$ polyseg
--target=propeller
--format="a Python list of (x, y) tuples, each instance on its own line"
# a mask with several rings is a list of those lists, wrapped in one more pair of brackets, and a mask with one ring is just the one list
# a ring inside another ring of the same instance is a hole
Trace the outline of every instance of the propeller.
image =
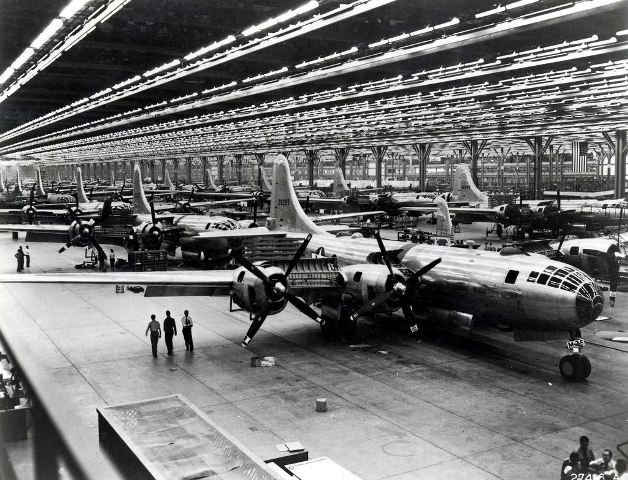
[(258, 227), (257, 223), (257, 219), (258, 207), (257, 202), (256, 200), (253, 204), (253, 220), (251, 224), (250, 223), (249, 228), (256, 228)]
[(24, 215), (28, 220), (28, 222), (31, 226), (34, 222), (37, 212), (37, 210), (34, 206), (34, 201), (35, 203), (34, 196), (35, 186), (34, 184), (30, 191), (29, 201), (29, 205), (22, 210)]
[(106, 218), (110, 216), (112, 212), (112, 199), (108, 198), (103, 203), (101, 215), (97, 219), (91, 218), (88, 221), (79, 219), (75, 219), (70, 226), (70, 232), (74, 231), (77, 234), (69, 240), (64, 246), (58, 250), (58, 253), (62, 253), (67, 249), (73, 246), (84, 246), (93, 245), (99, 253), (99, 258), (102, 256), (106, 256), (104, 251), (95, 237), (94, 232), (94, 227), (103, 222)]
[(151, 215), (151, 222), (152, 224), (148, 231), (148, 234), (145, 242), (150, 244), (151, 249), (157, 249), (160, 247), (163, 237), (163, 227), (162, 223), (157, 221), (156, 216), (153, 200), (151, 199), (150, 203)]
[(322, 325), (326, 324), (324, 318), (311, 308), (305, 301), (289, 292), (288, 277), (298, 263), (304, 253), (310, 241), (312, 236), (308, 235), (291, 260), (285, 272), (281, 274), (274, 274), (269, 277), (257, 266), (244, 257), (238, 252), (231, 249), (227, 253), (243, 267), (262, 281), (264, 285), (266, 293), (268, 297), (261, 306), (259, 311), (253, 318), (252, 323), (242, 342), (242, 346), (247, 346), (262, 325), (269, 313), (273, 303), (286, 299), (288, 301), (300, 311)]
[(67, 209), (71, 219), (76, 220), (82, 213), (81, 209), (79, 207), (78, 195), (75, 198), (75, 205), (73, 209), (70, 205), (66, 204), (66, 209)]
[(92, 197), (94, 189), (94, 187), (92, 186), (89, 193), (88, 198), (88, 199), (91, 203), (92, 200)]
[(402, 277), (395, 273), (390, 262), (386, 249), (379, 232), (375, 232), (374, 235), (379, 246), (382, 258), (389, 272), (389, 280), (387, 283), (387, 289), (370, 301), (366, 303), (350, 317), (353, 321), (358, 317), (374, 310), (380, 305), (389, 300), (400, 301), (402, 311), (407, 322), (412, 324), (414, 320), (409, 295), (414, 289), (407, 286), (415, 286), (421, 277), (438, 265), (443, 260), (439, 258), (429, 263), (410, 275), (407, 279)]

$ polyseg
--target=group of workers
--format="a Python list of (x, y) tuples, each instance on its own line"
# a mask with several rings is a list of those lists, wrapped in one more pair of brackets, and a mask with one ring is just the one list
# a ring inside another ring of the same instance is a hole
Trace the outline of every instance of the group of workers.
[(30, 253), (29, 246), (26, 246), (24, 250), (20, 245), (14, 257), (17, 259), (17, 272), (22, 272), (26, 266), (26, 268), (30, 268)]
[[(168, 355), (173, 355), (173, 336), (177, 335), (176, 321), (171, 316), (171, 312), (167, 309), (166, 317), (163, 321), (163, 329)], [(151, 318), (145, 333), (146, 337), (150, 332), (150, 337), (153, 357), (157, 358), (157, 349), (158, 341), (162, 334), (162, 328), (160, 324), (156, 319), (156, 315), (152, 313)], [(194, 347), (192, 335), (192, 330), (193, 322), (188, 310), (185, 310), (181, 320), (181, 329), (184, 339), (186, 350), (193, 351)]]
[(580, 437), (580, 445), (578, 449), (570, 454), (569, 458), (565, 459), (561, 467), (561, 480), (628, 480), (628, 471), (626, 459), (622, 458), (615, 460), (612, 459), (613, 454), (610, 449), (604, 449), (603, 453), (601, 458), (596, 459), (590, 446), (590, 441), (588, 437), (584, 435)]

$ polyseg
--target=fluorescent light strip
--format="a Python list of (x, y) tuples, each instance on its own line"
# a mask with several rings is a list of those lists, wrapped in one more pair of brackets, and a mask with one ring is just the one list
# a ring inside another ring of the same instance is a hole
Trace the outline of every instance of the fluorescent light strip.
[(90, 0), (73, 0), (60, 12), (59, 17), (64, 19), (68, 19), (72, 17), (87, 4)]
[(32, 48), (37, 49), (41, 48), (63, 25), (63, 21), (59, 18), (52, 20), (50, 24), (38, 35), (31, 45)]
[[(121, 99), (127, 96), (186, 76), (226, 62), (310, 32), (373, 9), (385, 4), (393, 3), (398, 0), (357, 0), (349, 4), (341, 4), (335, 9), (302, 22), (287, 27), (263, 38), (251, 40), (248, 44), (216, 55), (208, 60), (182, 67), (181, 71), (177, 71), (157, 77), (140, 85), (129, 91), (120, 91), (108, 98), (106, 102), (99, 100), (99, 106), (112, 101)], [(14, 137), (54, 122), (40, 122), (41, 118), (37, 118), (0, 135), (0, 141), (5, 139)], [(55, 122), (89, 110), (96, 107), (87, 105), (79, 110), (55, 117)], [(61, 112), (58, 110), (53, 113)]]
[[(529, 68), (536, 64), (529, 63), (522, 63), (510, 66), (501, 67), (500, 69), (487, 72), (486, 73), (492, 73), (502, 71), (506, 71), (509, 69)], [(606, 52), (606, 50), (598, 52), (582, 52), (577, 55), (578, 58), (585, 57)], [(537, 62), (537, 65), (543, 65), (548, 64), (548, 62), (554, 63), (558, 61), (558, 59), (553, 59), (551, 60)], [(458, 78), (467, 78), (471, 73), (466, 72), (461, 74)], [(560, 74), (565, 74), (574, 70), (573, 68), (558, 72)], [(17, 145), (28, 143), (32, 144), (30, 140), (23, 142), (19, 142)], [(74, 127), (64, 130), (68, 132), (76, 129), (78, 127)], [(479, 71), (473, 75), (482, 75), (486, 72)], [(40, 138), (46, 138), (52, 135), (54, 139), (54, 134), (50, 134)], [(565, 57), (565, 59), (572, 59), (573, 55)], [(498, 64), (498, 61), (487, 65), (493, 65)], [(414, 85), (411, 84), (403, 88), (413, 87)], [(480, 60), (473, 62), (468, 62), (471, 64), (480, 62)], [(449, 67), (442, 67), (435, 70), (440, 70)], [(523, 78), (532, 77), (532, 74)], [(625, 50), (625, 46), (619, 48)], [(240, 97), (228, 97), (231, 99)], [(100, 122), (96, 120), (93, 124)], [(100, 130), (105, 127), (99, 127)], [(79, 132), (83, 134), (88, 132)], [(57, 132), (58, 133), (65, 132), (63, 131)], [(450, 78), (451, 81), (454, 78)], [(412, 80), (414, 83), (414, 78)], [(113, 125), (109, 127), (110, 129)]]

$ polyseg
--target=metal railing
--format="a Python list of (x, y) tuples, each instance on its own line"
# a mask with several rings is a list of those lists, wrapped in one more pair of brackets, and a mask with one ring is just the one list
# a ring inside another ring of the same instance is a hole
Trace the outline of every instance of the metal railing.
[[(106, 458), (101, 455), (98, 462), (86, 453), (85, 447), (79, 440), (84, 432), (78, 424), (75, 418), (70, 418), (59, 408), (64, 398), (73, 393), (63, 391), (55, 385), (50, 373), (33, 360), (32, 350), (18, 334), (0, 330), (0, 347), (16, 369), (21, 384), (32, 403), (31, 416), (31, 432), (34, 475), (35, 479), (55, 480), (61, 478), (61, 471), (64, 478), (70, 477), (77, 480), (121, 479)], [(5, 464), (0, 471), (0, 479), (14, 479), (18, 478), (10, 465)], [(0, 456), (8, 459), (5, 447), (0, 434)]]

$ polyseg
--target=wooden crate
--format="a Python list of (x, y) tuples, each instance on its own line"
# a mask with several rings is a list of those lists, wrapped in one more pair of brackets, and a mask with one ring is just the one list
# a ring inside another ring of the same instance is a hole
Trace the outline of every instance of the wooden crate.
[(162, 250), (145, 250), (141, 251), (128, 252), (128, 260), (131, 270), (140, 272), (151, 271), (167, 271), (167, 252)]

